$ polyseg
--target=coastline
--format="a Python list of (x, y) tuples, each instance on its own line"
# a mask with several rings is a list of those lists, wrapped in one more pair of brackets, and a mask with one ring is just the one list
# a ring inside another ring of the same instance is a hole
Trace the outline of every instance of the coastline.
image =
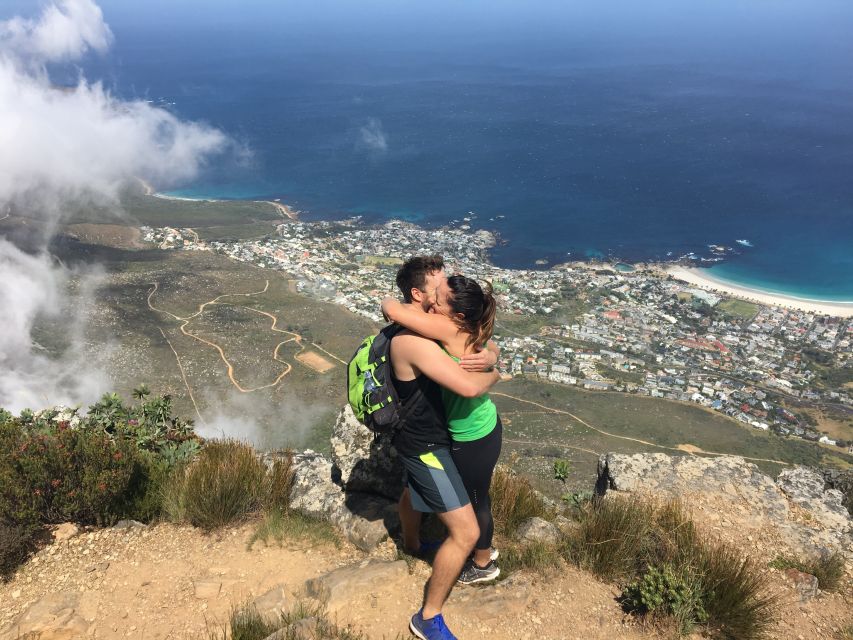
[(288, 205), (278, 202), (270, 200), (261, 200), (255, 202), (261, 202), (269, 204), (276, 208), (282, 215), (292, 220), (297, 220), (300, 212), (294, 209)]
[[(147, 182), (141, 178), (136, 178), (143, 188), (145, 196), (154, 197), (167, 200), (193, 202), (220, 202), (223, 200), (210, 198), (195, 198), (166, 195), (158, 192)], [(265, 203), (273, 206), (282, 216), (293, 220), (297, 220), (300, 212), (292, 207), (273, 200), (256, 200), (253, 202)]]
[(657, 268), (661, 273), (707, 290), (722, 293), (756, 303), (844, 318), (853, 317), (853, 302), (841, 302), (800, 298), (783, 294), (764, 291), (720, 280), (706, 274), (705, 270), (674, 265), (662, 265)]

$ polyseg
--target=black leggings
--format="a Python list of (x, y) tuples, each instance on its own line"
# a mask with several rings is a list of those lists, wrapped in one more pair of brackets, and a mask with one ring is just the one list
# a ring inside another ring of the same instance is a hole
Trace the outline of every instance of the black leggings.
[(477, 440), (465, 442), (452, 442), (451, 454), (472, 504), (480, 529), (480, 536), (475, 548), (481, 550), (491, 548), (494, 529), (489, 491), (494, 470), (500, 454), (502, 442), (502, 425), (498, 416), (496, 426), (489, 434)]

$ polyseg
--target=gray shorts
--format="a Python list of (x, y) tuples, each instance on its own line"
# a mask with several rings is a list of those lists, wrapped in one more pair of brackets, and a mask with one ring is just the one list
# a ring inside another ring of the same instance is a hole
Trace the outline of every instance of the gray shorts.
[(441, 448), (416, 456), (400, 456), (405, 469), (404, 482), (409, 490), (413, 508), (417, 511), (443, 513), (455, 510), (470, 503), (468, 495), (448, 448)]

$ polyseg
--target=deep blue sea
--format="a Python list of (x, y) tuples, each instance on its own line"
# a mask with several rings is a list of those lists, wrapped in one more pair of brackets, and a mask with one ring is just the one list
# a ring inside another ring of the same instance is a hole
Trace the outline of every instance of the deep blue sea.
[[(224, 130), (251, 150), (250, 161), (222, 157), (195, 183), (177, 188), (180, 195), (225, 198), (280, 198), (313, 219), (361, 215), (372, 221), (396, 217), (438, 226), (476, 212), (472, 225), (497, 231), (504, 242), (492, 252), (495, 263), (516, 268), (597, 256), (632, 261), (672, 259), (690, 252), (709, 257), (709, 243), (736, 248), (712, 273), (719, 278), (810, 298), (853, 300), (853, 53), (850, 8), (829, 1), (816, 13), (811, 2), (765, 3), (746, 17), (735, 9), (718, 19), (684, 17), (669, 24), (636, 23), (624, 17), (611, 31), (601, 9), (575, 16), (564, 25), (533, 21), (513, 26), (512, 11), (478, 31), (467, 13), (467, 29), (424, 20), (424, 26), (390, 23), (348, 31), (347, 25), (326, 28), (321, 18), (294, 23), (211, 20), (175, 26), (104, 10), (117, 39), (110, 54), (87, 62), (87, 74), (102, 78), (117, 94), (165, 103), (181, 117), (204, 120)], [(752, 248), (736, 245), (735, 239), (748, 239)]]

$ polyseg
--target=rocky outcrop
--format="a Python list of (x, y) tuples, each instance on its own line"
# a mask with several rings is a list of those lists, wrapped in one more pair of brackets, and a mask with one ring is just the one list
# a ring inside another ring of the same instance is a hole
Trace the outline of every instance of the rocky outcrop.
[(342, 485), (348, 491), (362, 492), (384, 496), (392, 500), (397, 500), (402, 490), (402, 467), (396, 451), (391, 444), (390, 435), (377, 436), (357, 420), (348, 403), (338, 414), (331, 436), (331, 458)]
[(791, 503), (798, 505), (816, 517), (819, 522), (836, 529), (840, 530), (850, 526), (851, 522), (849, 514), (843, 504), (843, 496), (840, 491), (830, 488), (826, 488), (822, 475), (815, 471), (804, 467), (796, 467), (791, 469), (786, 469), (781, 472), (776, 483), (779, 488), (786, 496)]
[(853, 470), (849, 470), (843, 471), (835, 469), (829, 469), (822, 472), (824, 481), (828, 488), (835, 489), (841, 492), (844, 496), (843, 503), (849, 514), (853, 517)]
[(409, 576), (407, 564), (404, 560), (390, 561), (369, 560), (361, 563), (340, 568), (320, 577), (306, 581), (305, 592), (307, 596), (323, 603), (329, 612), (336, 613), (357, 597), (367, 591), (381, 587), (392, 590), (401, 588)]
[(0, 631), (0, 640), (10, 640), (24, 637), (38, 638), (46, 640), (63, 640), (84, 637), (90, 625), (77, 613), (79, 594), (68, 592), (60, 592), (46, 595), (33, 604), (6, 628)]
[[(312, 517), (328, 520), (338, 528), (346, 538), (362, 550), (370, 551), (398, 527), (396, 502), (381, 494), (347, 490), (336, 481), (340, 475), (330, 460), (324, 456), (310, 450), (294, 456), (294, 477), (290, 507)], [(265, 454), (265, 460), (269, 465), (274, 459), (275, 454)]]
[(826, 488), (821, 474), (804, 466), (784, 470), (776, 481), (761, 472), (756, 465), (736, 456), (701, 457), (697, 456), (672, 456), (660, 453), (627, 455), (610, 453), (600, 457), (598, 467), (597, 493), (603, 494), (608, 491), (643, 492), (657, 496), (679, 496), (690, 508), (691, 496), (705, 495), (713, 499), (714, 503), (723, 507), (718, 516), (725, 526), (732, 526), (736, 519), (739, 526), (758, 529), (768, 524), (777, 532), (788, 546), (800, 553), (810, 555), (820, 551), (839, 551), (853, 561), (853, 522), (843, 505), (843, 497), (839, 491)]

